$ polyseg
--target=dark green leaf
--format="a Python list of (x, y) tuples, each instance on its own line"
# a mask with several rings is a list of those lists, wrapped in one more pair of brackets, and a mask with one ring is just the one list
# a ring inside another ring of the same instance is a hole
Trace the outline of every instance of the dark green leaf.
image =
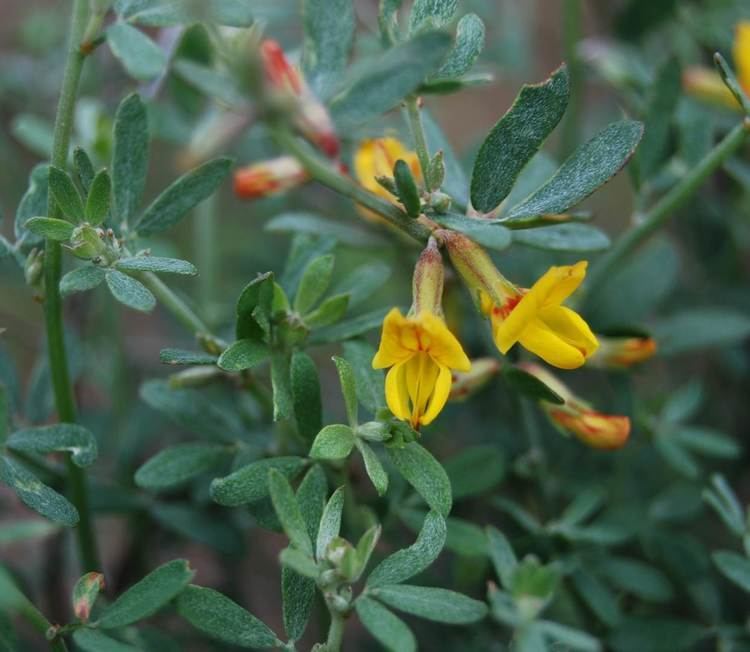
[(393, 108), (407, 95), (412, 92), (431, 74), (439, 68), (452, 44), (452, 39), (448, 34), (441, 32), (425, 32), (408, 41), (397, 45), (358, 70), (358, 76), (340, 93), (331, 101), (331, 109), (334, 119), (342, 130), (365, 122)]
[(220, 356), (217, 363), (220, 368), (226, 371), (235, 372), (253, 368), (268, 360), (270, 356), (270, 351), (267, 345), (261, 342), (249, 339), (240, 339), (229, 346)]
[(241, 531), (228, 520), (225, 515), (207, 512), (185, 504), (171, 504), (155, 503), (149, 509), (149, 514), (164, 528), (190, 540), (198, 542), (210, 547), (223, 554), (235, 556), (241, 555), (244, 550), (244, 543)]
[(386, 608), (377, 602), (361, 595), (355, 602), (356, 612), (363, 626), (369, 631), (372, 636), (391, 652), (416, 652), (417, 644), (414, 635), (405, 623)]
[(731, 551), (724, 551), (720, 550), (715, 552), (711, 555), (714, 562), (723, 575), (735, 584), (750, 594), (750, 559)]
[(84, 208), (83, 201), (79, 192), (67, 172), (55, 166), (50, 166), (49, 171), (49, 188), (52, 193), (56, 203), (63, 214), (73, 222), (79, 222), (83, 220), (84, 216)]
[(333, 274), (334, 256), (329, 254), (317, 258), (311, 261), (305, 270), (300, 281), (294, 301), (294, 308), (298, 313), (303, 314), (307, 313), (318, 301), (323, 296), (329, 285)]
[(512, 238), (514, 242), (540, 249), (554, 251), (587, 252), (600, 251), (606, 249), (610, 246), (610, 239), (603, 231), (593, 226), (574, 223), (546, 226), (538, 229), (518, 230), (512, 232)]
[(93, 225), (99, 225), (104, 221), (109, 211), (111, 190), (111, 181), (107, 170), (101, 170), (94, 178), (91, 184), (86, 202), (85, 211), (85, 217), (88, 222)]
[(382, 561), (370, 574), (367, 580), (367, 587), (375, 587), (400, 583), (420, 573), (432, 564), (438, 556), (443, 548), (446, 537), (446, 524), (444, 518), (437, 512), (431, 511), (426, 516), (416, 541), (410, 546), (394, 553)]
[(511, 387), (520, 394), (536, 400), (539, 400), (561, 405), (565, 403), (564, 399), (551, 389), (535, 376), (517, 367), (505, 365), (502, 370), (502, 376)]
[(338, 372), (341, 388), (345, 403), (347, 415), (349, 422), (352, 427), (356, 426), (358, 419), (358, 405), (356, 381), (352, 365), (347, 360), (334, 355), (333, 360), (336, 366)]
[(149, 128), (146, 108), (138, 94), (130, 94), (120, 104), (116, 112), (113, 135), (112, 172), (112, 208), (113, 218), (119, 222), (127, 222), (134, 219), (142, 199), (148, 167)]
[(41, 237), (63, 242), (70, 240), (75, 226), (66, 220), (44, 217), (33, 217), (25, 222), (24, 227), (32, 233)]
[(30, 234), (25, 226), (27, 221), (32, 217), (45, 215), (48, 210), (48, 188), (49, 166), (45, 164), (39, 164), (33, 168), (29, 176), (29, 185), (18, 206), (15, 218), (14, 231), (17, 239), (24, 238), (27, 245), (34, 245), (39, 243), (41, 239)]
[(270, 325), (269, 321), (274, 289), (273, 274), (267, 273), (257, 277), (244, 288), (238, 299), (236, 307), (236, 336), (238, 340), (247, 339), (261, 340), (270, 332)]
[(376, 352), (369, 343), (361, 340), (353, 340), (344, 343), (343, 347), (344, 357), (349, 364), (353, 375), (356, 397), (361, 404), (374, 414), (385, 407), (384, 384), (384, 374), (382, 370), (372, 369), (372, 361)]
[(421, 214), (421, 201), (419, 191), (408, 164), (404, 161), (399, 159), (396, 163), (393, 170), (395, 184), (398, 198), (403, 205), (408, 216), (417, 217)]
[(355, 28), (355, 17), (352, 0), (304, 0), (302, 6), (305, 34), (302, 58), (302, 67), (306, 78), (320, 95), (325, 96), (332, 85), (336, 83), (340, 75), (345, 68), (352, 45)]
[(269, 492), (268, 483), (268, 474), (270, 469), (274, 469), (291, 479), (299, 473), (306, 463), (304, 458), (290, 456), (264, 459), (249, 464), (225, 477), (215, 479), (211, 484), (211, 496), (217, 503), (227, 506), (239, 506), (259, 500), (267, 496)]
[(271, 379), (273, 395), (273, 417), (274, 421), (278, 421), (292, 417), (294, 406), (291, 387), (290, 368), (291, 359), (289, 355), (283, 352), (273, 351), (271, 359)]
[(586, 143), (581, 146), (568, 158), (549, 181), (521, 203), (511, 208), (507, 216), (511, 220), (537, 215), (563, 213), (580, 202), (609, 180), (622, 169), (633, 154), (643, 134), (643, 125), (635, 121), (622, 120), (611, 124)]
[(179, 445), (164, 449), (151, 458), (138, 469), (134, 477), (135, 483), (142, 488), (153, 490), (162, 490), (180, 486), (198, 476), (215, 469), (228, 459), (232, 452), (225, 446), (210, 444), (192, 443)]
[(337, 424), (325, 426), (316, 436), (309, 453), (310, 457), (314, 459), (336, 460), (345, 458), (350, 454), (355, 442), (355, 434), (349, 426)]
[(468, 597), (456, 592), (440, 588), (403, 585), (389, 585), (372, 589), (368, 592), (379, 600), (394, 608), (419, 617), (439, 622), (451, 624), (468, 624), (476, 622), (484, 618), (487, 612), (487, 607), (485, 603)]
[(280, 642), (270, 628), (239, 605), (220, 593), (210, 588), (189, 585), (180, 595), (177, 601), (177, 610), (180, 615), (198, 629), (212, 638), (244, 648), (270, 648), (280, 646)]
[(283, 566), (281, 574), (282, 598), (284, 628), (290, 640), (297, 640), (304, 634), (310, 615), (316, 591), (315, 579), (301, 575), (288, 566)]
[(227, 158), (217, 158), (203, 164), (180, 177), (175, 181), (157, 197), (145, 211), (135, 227), (139, 234), (145, 236), (164, 231), (179, 221), (189, 211), (215, 192), (228, 174), (232, 161)]
[(108, 27), (106, 31), (107, 41), (114, 56), (122, 63), (128, 74), (138, 80), (147, 81), (158, 77), (166, 67), (167, 60), (165, 55), (159, 46), (141, 31), (124, 22), (116, 22)]
[(471, 13), (462, 17), (459, 21), (457, 27), (455, 46), (436, 75), (436, 79), (447, 79), (460, 77), (468, 72), (475, 63), (484, 47), (485, 37), (485, 27), (483, 21), (475, 14)]
[(284, 530), (289, 538), (291, 543), (301, 551), (312, 557), (312, 543), (298, 502), (288, 480), (278, 471), (272, 468), (269, 472), (268, 481), (269, 490), (274, 507)]
[(608, 638), (608, 644), (616, 652), (631, 652), (635, 650), (639, 652), (681, 652), (695, 649), (698, 642), (709, 636), (710, 632), (706, 627), (686, 620), (652, 618), (640, 616), (632, 616), (621, 622)]
[(657, 323), (652, 330), (657, 340), (660, 354), (665, 355), (681, 354), (699, 349), (734, 346), (742, 342), (750, 335), (750, 319), (744, 313), (726, 308), (694, 308), (685, 310)]
[(83, 427), (75, 424), (60, 423), (52, 425), (25, 429), (14, 432), (7, 438), (6, 446), (12, 450), (20, 452), (46, 454), (57, 452), (67, 452), (71, 454), (71, 459), (77, 466), (84, 467), (93, 463), (97, 457), (97, 441), (90, 431)]
[(507, 249), (512, 243), (514, 236), (510, 230), (499, 224), (478, 218), (472, 218), (452, 213), (443, 215), (433, 215), (432, 219), (441, 225), (451, 229), (465, 234), (483, 246), (497, 250)]
[(339, 536), (345, 493), (343, 487), (340, 487), (332, 494), (325, 507), (321, 518), (316, 543), (316, 558), (320, 560), (324, 558), (329, 543), (335, 538)]
[(320, 574), (320, 570), (316, 563), (310, 556), (298, 549), (293, 547), (288, 547), (281, 552), (279, 559), (283, 567), (289, 569), (303, 577), (314, 580), (318, 578)]
[(486, 530), (488, 541), (488, 551), (496, 572), (500, 580), (503, 587), (510, 590), (514, 573), (518, 565), (516, 556), (510, 544), (505, 536), (496, 527), (488, 526)]
[(89, 193), (91, 185), (95, 176), (95, 172), (92, 161), (83, 148), (79, 147), (75, 147), (73, 154), (73, 170), (85, 194)]
[(7, 457), (0, 457), (0, 480), (11, 488), (26, 505), (49, 520), (72, 528), (78, 523), (79, 517), (77, 510), (67, 499), (43, 483), (34, 475), (19, 464)]
[(450, 517), (446, 519), (447, 525), (447, 529), (446, 548), (459, 555), (465, 557), (473, 557), (482, 558), (487, 556), (488, 552), (487, 539), (483, 530), (477, 525), (463, 519)]
[(650, 602), (665, 602), (670, 600), (673, 595), (671, 584), (665, 575), (657, 569), (639, 560), (616, 557), (608, 557), (596, 566), (596, 570), (611, 583), (621, 590), (634, 595), (642, 600)]
[(162, 363), (172, 365), (212, 365), (217, 363), (217, 356), (203, 352), (199, 352), (173, 348), (165, 348), (160, 351), (159, 359)]
[(444, 468), (451, 482), (453, 498), (455, 500), (465, 497), (483, 493), (491, 489), (501, 481), (505, 473), (505, 458), (497, 447), (489, 445), (468, 448), (444, 463)]
[(344, 294), (330, 297), (323, 301), (317, 309), (304, 315), (304, 321), (307, 326), (311, 328), (325, 327), (340, 320), (346, 312), (348, 306), (349, 298), (348, 294)]
[(367, 474), (380, 497), (386, 494), (389, 482), (388, 476), (378, 456), (366, 442), (358, 438), (355, 443), (363, 458)]
[(156, 300), (153, 294), (139, 281), (114, 269), (111, 269), (106, 272), (105, 278), (110, 291), (114, 298), (121, 303), (133, 309), (145, 312), (152, 311), (156, 304)]
[(576, 571), (572, 576), (573, 584), (583, 601), (602, 623), (612, 627), (618, 624), (622, 617), (616, 596), (603, 582), (593, 575), (582, 571)]
[(193, 264), (183, 260), (148, 255), (122, 258), (115, 263), (117, 268), (128, 271), (146, 271), (160, 273), (169, 273), (183, 275), (197, 275), (197, 270)]
[(150, 573), (122, 594), (110, 605), (103, 611), (97, 622), (98, 627), (105, 629), (119, 628), (136, 622), (153, 614), (174, 598), (189, 584), (195, 573), (189, 566), (187, 561), (178, 559), (166, 563)]
[(95, 629), (85, 628), (74, 631), (73, 638), (77, 647), (84, 652), (138, 652), (140, 648), (121, 642)]
[(458, 4), (458, 0), (415, 0), (409, 19), (409, 33), (414, 34), (425, 29), (436, 29), (444, 26), (450, 23), (453, 19), (457, 10)]
[(387, 447), (388, 454), (397, 469), (409, 483), (422, 497), (431, 508), (437, 510), (442, 516), (447, 516), (452, 506), (452, 498), (450, 481), (445, 471), (438, 461), (424, 448), (416, 442), (412, 442), (402, 447)]
[(471, 198), (473, 206), (480, 212), (488, 213), (495, 209), (508, 194), (521, 171), (536, 153), (563, 116), (567, 106), (569, 95), (569, 75), (566, 67), (562, 66), (546, 81), (538, 85), (525, 85), (510, 109), (493, 128), (481, 147), (474, 165), (471, 183)]
[(302, 351), (297, 351), (292, 356), (290, 371), (291, 387), (294, 404), (294, 412), (299, 434), (308, 442), (313, 440), (322, 427), (322, 412), (320, 383), (316, 366), (311, 357)]
[(583, 631), (566, 626), (555, 622), (547, 621), (539, 621), (536, 626), (541, 630), (546, 639), (550, 640), (552, 646), (562, 646), (571, 652), (600, 652), (601, 646), (597, 639)]

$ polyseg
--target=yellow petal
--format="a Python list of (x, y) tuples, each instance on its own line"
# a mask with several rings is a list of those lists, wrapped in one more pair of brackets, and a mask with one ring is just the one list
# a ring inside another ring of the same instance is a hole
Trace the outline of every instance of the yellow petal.
[(384, 319), (380, 345), (372, 363), (374, 369), (385, 368), (403, 362), (413, 355), (413, 351), (403, 346), (402, 335), (405, 328), (411, 328), (408, 319), (403, 316), (398, 308), (392, 308)]
[(562, 339), (539, 320), (534, 320), (523, 332), (519, 341), (526, 349), (537, 355), (551, 365), (565, 369), (573, 369), (582, 366), (585, 361), (585, 357), (579, 349)]
[(541, 307), (538, 294), (533, 293), (533, 289), (524, 295), (505, 320), (493, 313), (492, 317), (493, 335), (497, 348), (504, 354), (517, 342), (525, 330), (536, 318)]
[(434, 389), (427, 409), (421, 417), (420, 421), (422, 425), (427, 425), (433, 421), (444, 407), (450, 394), (452, 382), (452, 375), (450, 370), (446, 366), (440, 365), (438, 375), (434, 385)]
[(552, 267), (535, 283), (530, 292), (538, 293), (539, 303), (545, 306), (561, 304), (579, 287), (585, 277), (588, 261), (580, 261), (574, 265), (566, 266)]
[(427, 405), (434, 390), (439, 371), (438, 366), (426, 352), (420, 352), (413, 357), (405, 364), (406, 384), (411, 402), (411, 423), (416, 428), (421, 422), (421, 417), (426, 411)]
[(458, 340), (448, 328), (444, 321), (438, 316), (428, 312), (423, 312), (419, 317), (423, 327), (430, 338), (430, 344), (428, 350), (429, 354), (437, 364), (461, 371), (470, 371), (471, 363)]
[(405, 362), (394, 366), (389, 370), (386, 376), (385, 387), (386, 400), (388, 407), (395, 416), (402, 420), (409, 420), (410, 416), (409, 401), (409, 396), (406, 381), (406, 375)]
[(750, 94), (750, 21), (746, 20), (738, 23), (736, 27), (736, 33), (733, 50), (734, 57), (738, 80), (746, 93)]
[(580, 350), (586, 359), (590, 357), (599, 347), (598, 341), (588, 325), (576, 312), (564, 306), (553, 306), (540, 311), (539, 317), (542, 322), (559, 337), (572, 346)]

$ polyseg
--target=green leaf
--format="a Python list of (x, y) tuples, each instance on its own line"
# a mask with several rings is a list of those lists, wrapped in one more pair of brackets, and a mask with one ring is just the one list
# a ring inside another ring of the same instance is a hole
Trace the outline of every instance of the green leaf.
[(213, 444), (190, 443), (173, 446), (162, 450), (142, 465), (136, 472), (134, 478), (136, 484), (140, 487), (152, 490), (165, 490), (183, 485), (198, 476), (215, 469), (223, 464), (231, 456), (231, 451), (225, 446)]
[(72, 527), (78, 523), (79, 517), (77, 510), (67, 499), (43, 483), (23, 466), (7, 457), (0, 457), (0, 480), (11, 488), (28, 507), (55, 523), (59, 523), (65, 526)]
[(733, 346), (742, 343), (750, 334), (750, 319), (743, 313), (727, 308), (693, 308), (679, 312), (657, 323), (653, 329), (653, 333), (658, 342), (659, 355), (675, 355), (702, 349)]
[(55, 166), (50, 166), (49, 171), (49, 188), (61, 212), (73, 222), (79, 222), (83, 220), (84, 216), (84, 208), (83, 201), (79, 192), (67, 172)]
[(270, 355), (270, 351), (267, 345), (262, 342), (249, 339), (240, 339), (230, 345), (224, 350), (219, 358), (217, 363), (220, 368), (226, 371), (237, 372), (256, 367), (269, 359)]
[(46, 214), (48, 210), (48, 188), (49, 166), (45, 164), (39, 164), (34, 167), (29, 176), (29, 185), (18, 206), (15, 217), (14, 230), (17, 239), (23, 238), (28, 245), (35, 245), (41, 243), (40, 239), (30, 234), (25, 224), (30, 218)]
[(72, 601), (74, 613), (77, 618), (83, 622), (87, 622), (94, 604), (100, 591), (104, 586), (104, 576), (98, 572), (89, 572), (82, 576), (75, 585), (72, 592)]
[(214, 69), (186, 59), (179, 59), (173, 63), (173, 69), (182, 79), (200, 92), (226, 106), (231, 107), (242, 107), (246, 102), (242, 90), (233, 79), (221, 74)]
[(468, 72), (475, 63), (484, 47), (485, 39), (485, 26), (482, 20), (476, 14), (470, 13), (462, 17), (458, 22), (455, 45), (435, 77), (435, 79), (447, 79), (460, 77)]
[(238, 299), (236, 307), (236, 336), (237, 340), (244, 339), (262, 340), (270, 331), (270, 315), (274, 289), (273, 273), (267, 273), (258, 276), (244, 288)]
[(273, 233), (301, 233), (313, 235), (317, 237), (331, 237), (342, 243), (357, 247), (367, 247), (386, 244), (386, 240), (377, 234), (349, 223), (341, 222), (325, 218), (313, 213), (303, 212), (287, 212), (273, 217), (265, 223), (264, 230)]
[(673, 591), (670, 583), (666, 576), (659, 570), (639, 560), (611, 556), (602, 560), (596, 567), (597, 572), (622, 591), (629, 593), (644, 601), (651, 602), (668, 602), (673, 596)]
[(633, 154), (643, 134), (643, 125), (635, 121), (622, 120), (611, 124), (574, 152), (544, 185), (519, 204), (511, 208), (506, 218), (510, 221), (536, 215), (551, 214), (561, 214), (580, 202), (609, 180), (623, 168)]
[(712, 553), (711, 557), (717, 567), (725, 577), (748, 593), (750, 593), (750, 559), (731, 551), (720, 550)]
[(703, 493), (703, 499), (711, 505), (722, 519), (727, 526), (736, 536), (740, 537), (744, 535), (745, 531), (745, 521), (742, 507), (739, 501), (724, 477), (719, 474), (714, 474), (711, 479), (711, 489), (706, 489)]
[(306, 78), (318, 94), (325, 97), (329, 89), (338, 81), (338, 77), (345, 69), (353, 41), (355, 28), (355, 16), (352, 0), (304, 0), (302, 4), (305, 37), (303, 42), (302, 67)]
[(90, 431), (80, 425), (65, 423), (60, 423), (52, 425), (23, 429), (12, 433), (8, 438), (6, 444), (8, 448), (17, 452), (47, 454), (57, 452), (69, 452), (72, 460), (78, 467), (85, 467), (90, 465), (97, 459), (97, 441)]
[(182, 218), (193, 208), (214, 193), (223, 181), (228, 173), (232, 163), (231, 159), (225, 158), (216, 158), (201, 165), (178, 178), (157, 197), (144, 212), (140, 220), (136, 223), (135, 228), (140, 235), (146, 236), (161, 232), (176, 224)]
[(236, 526), (222, 514), (204, 511), (186, 504), (170, 503), (153, 503), (149, 509), (150, 516), (164, 528), (182, 537), (211, 547), (220, 553), (236, 557), (242, 554), (245, 550), (242, 534)]
[(303, 577), (314, 580), (319, 576), (320, 570), (314, 560), (304, 552), (296, 548), (288, 547), (282, 551), (279, 558), (283, 567), (288, 568)]
[(106, 272), (105, 278), (110, 291), (114, 298), (121, 303), (133, 309), (145, 312), (152, 311), (156, 304), (156, 299), (149, 289), (139, 281), (114, 269), (111, 269)]
[(453, 517), (446, 518), (447, 528), (446, 548), (459, 555), (465, 557), (485, 558), (488, 553), (487, 539), (483, 530), (477, 525), (466, 520)]
[(130, 76), (138, 80), (146, 81), (151, 80), (161, 75), (167, 64), (166, 56), (160, 47), (141, 31), (124, 22), (116, 22), (106, 29), (107, 41), (113, 54), (121, 63)]
[(270, 469), (276, 470), (288, 478), (294, 478), (304, 467), (306, 463), (305, 458), (288, 456), (265, 459), (253, 462), (222, 478), (213, 479), (210, 491), (212, 499), (219, 504), (226, 506), (238, 506), (257, 501), (269, 494), (268, 475)]
[(53, 523), (34, 518), (26, 520), (15, 520), (11, 523), (4, 525), (0, 533), (0, 544), (14, 543), (25, 540), (41, 538), (47, 536), (52, 533), (59, 531), (59, 527)]
[(94, 177), (89, 190), (85, 208), (85, 217), (88, 222), (93, 225), (99, 225), (104, 221), (109, 211), (111, 190), (111, 181), (107, 170), (102, 170)]
[(408, 41), (395, 46), (357, 70), (359, 74), (345, 89), (333, 98), (330, 106), (332, 114), (340, 129), (344, 130), (368, 121), (395, 107), (406, 96), (414, 91), (424, 80), (438, 69), (452, 45), (452, 39), (448, 34), (441, 32), (425, 32)]
[(316, 436), (309, 453), (310, 457), (314, 459), (336, 460), (345, 458), (350, 454), (355, 442), (355, 436), (353, 430), (349, 426), (338, 424), (326, 425)]
[(419, 191), (408, 164), (404, 161), (400, 159), (396, 161), (393, 170), (398, 199), (402, 203), (407, 214), (412, 217), (418, 217), (421, 212), (421, 201)]
[(120, 104), (116, 113), (113, 131), (112, 172), (112, 217), (118, 222), (129, 222), (135, 217), (142, 199), (148, 167), (149, 126), (146, 108), (138, 94), (130, 94)]
[(103, 629), (110, 629), (122, 627), (139, 621), (155, 613), (178, 595), (189, 584), (195, 573), (189, 566), (187, 561), (178, 559), (166, 563), (154, 570), (122, 594), (110, 605), (103, 612), (95, 625)]
[(338, 342), (360, 336), (372, 330), (381, 326), (386, 314), (391, 308), (380, 308), (359, 316), (336, 324), (323, 329), (316, 330), (311, 337), (311, 343), (317, 344), (334, 342)]
[(622, 618), (616, 595), (594, 575), (579, 570), (573, 573), (572, 578), (574, 587), (584, 602), (600, 621), (610, 627), (617, 625)]
[(304, 272), (300, 281), (294, 301), (294, 307), (295, 311), (301, 314), (305, 314), (316, 304), (326, 291), (331, 281), (335, 259), (331, 253), (314, 259), (309, 263)]
[[(722, 55), (717, 51), (714, 55), (714, 63), (724, 83), (733, 95), (746, 114), (750, 114), (750, 99), (747, 91), (739, 81), (734, 73)], [(738, 68), (743, 65), (740, 60), (740, 56), (735, 55)], [(739, 36), (735, 37), (739, 40)], [(736, 48), (740, 46), (735, 45)]]
[(184, 24), (189, 24), (203, 21), (233, 27), (249, 27), (254, 23), (253, 12), (253, 6), (244, 0), (204, 0), (200, 3), (179, 2), (160, 0), (136, 0), (129, 9), (122, 13), (121, 18), (149, 27), (169, 27)]
[(379, 496), (384, 496), (388, 490), (389, 478), (378, 456), (366, 442), (360, 439), (356, 439), (356, 445), (362, 456), (367, 474), (376, 489)]
[(551, 641), (552, 649), (556, 646), (561, 646), (565, 649), (571, 652), (599, 652), (602, 648), (598, 640), (586, 632), (557, 623), (549, 621), (539, 621), (534, 625), (542, 632), (545, 637)]
[(505, 474), (505, 458), (496, 446), (485, 445), (467, 448), (457, 455), (445, 462), (444, 467), (451, 483), (453, 499), (458, 499), (483, 493), (495, 487), (503, 478)]
[(316, 543), (316, 558), (320, 560), (324, 558), (326, 550), (330, 542), (335, 538), (339, 536), (345, 493), (343, 487), (339, 487), (331, 496), (327, 503), (321, 516)]
[(116, 267), (122, 270), (131, 271), (145, 271), (159, 273), (169, 273), (183, 275), (197, 275), (197, 270), (193, 264), (187, 261), (177, 259), (146, 255), (141, 256), (128, 257), (119, 259), (116, 263)]
[(66, 220), (44, 217), (33, 217), (25, 222), (24, 227), (34, 234), (44, 238), (48, 238), (52, 240), (64, 242), (70, 240), (75, 226)]
[(384, 392), (384, 374), (382, 370), (372, 368), (372, 361), (376, 352), (368, 342), (360, 340), (344, 341), (343, 348), (344, 358), (348, 362), (352, 373), (356, 399), (370, 411), (374, 414), (386, 407)]
[(597, 487), (589, 487), (576, 495), (575, 497), (562, 513), (559, 518), (560, 522), (570, 526), (578, 525), (596, 513), (605, 503), (608, 495), (601, 489)]
[(527, 230), (517, 230), (512, 232), (513, 242), (544, 250), (572, 252), (590, 252), (606, 250), (610, 245), (610, 239), (603, 231), (593, 226), (574, 223), (568, 223)]
[(679, 426), (678, 430), (670, 436), (684, 446), (699, 454), (717, 458), (734, 459), (740, 455), (742, 449), (738, 443), (729, 436), (709, 428), (683, 426)]
[(450, 590), (439, 588), (404, 585), (389, 585), (371, 589), (369, 593), (389, 606), (413, 615), (433, 621), (451, 624), (468, 624), (476, 622), (484, 618), (487, 612), (486, 604)]
[(294, 493), (287, 479), (275, 469), (271, 469), (269, 473), (268, 482), (270, 494), (275, 510), (284, 530), (289, 538), (291, 543), (309, 556), (313, 556), (312, 545), (305, 521), (302, 515), (301, 510)]
[(518, 565), (517, 559), (512, 547), (505, 536), (496, 527), (488, 526), (486, 530), (488, 541), (488, 551), (494, 567), (503, 587), (510, 590), (512, 583), (513, 576)]
[(217, 356), (200, 351), (199, 352), (173, 348), (165, 348), (160, 351), (160, 362), (170, 365), (212, 365), (217, 363)]
[(74, 631), (73, 638), (77, 647), (84, 652), (138, 652), (139, 648), (119, 641), (97, 630), (88, 628), (82, 628)]
[(338, 372), (341, 388), (345, 403), (348, 420), (351, 426), (355, 427), (358, 422), (358, 405), (356, 383), (355, 377), (352, 365), (345, 359), (334, 355), (333, 360)]
[(292, 356), (290, 371), (291, 387), (294, 404), (294, 413), (299, 433), (305, 441), (312, 441), (320, 430), (322, 426), (322, 411), (320, 382), (315, 364), (311, 357), (302, 351), (296, 351)]
[(73, 170), (75, 175), (84, 191), (85, 194), (89, 194), (91, 185), (95, 176), (95, 172), (92, 161), (84, 149), (80, 147), (75, 147), (73, 154)]
[(316, 591), (315, 579), (301, 575), (288, 566), (283, 566), (281, 574), (282, 600), (284, 628), (290, 640), (298, 640), (303, 635), (310, 617)]
[(483, 219), (466, 217), (458, 214), (449, 213), (444, 215), (435, 214), (431, 216), (434, 221), (443, 226), (465, 234), (485, 247), (500, 251), (508, 248), (512, 243), (514, 236), (509, 229), (499, 224)]
[(568, 68), (564, 65), (542, 84), (524, 86), (512, 106), (493, 128), (479, 150), (472, 173), (471, 188), (471, 200), (474, 208), (483, 213), (488, 213), (495, 209), (510, 192), (520, 172), (536, 153), (563, 116), (567, 107), (570, 90)]
[(360, 596), (355, 603), (355, 609), (362, 624), (378, 642), (391, 652), (416, 652), (417, 644), (414, 635), (405, 623), (386, 608), (377, 602), (364, 596)]
[(230, 644), (245, 648), (270, 648), (282, 645), (272, 630), (265, 624), (236, 603), (217, 591), (209, 588), (190, 585), (179, 595), (177, 602), (177, 610), (181, 617), (210, 637)]
[(504, 365), (502, 369), (502, 376), (512, 389), (523, 395), (535, 400), (544, 401), (560, 405), (564, 404), (565, 400), (535, 376), (517, 367), (508, 365)]
[(450, 23), (453, 19), (456, 13), (458, 6), (458, 0), (415, 0), (409, 19), (409, 33), (414, 34), (426, 29), (437, 29)]
[(290, 368), (290, 357), (286, 352), (273, 351), (271, 358), (271, 379), (273, 395), (273, 417), (274, 421), (280, 421), (292, 417), (294, 406), (291, 387)]
[(431, 508), (437, 511), (443, 516), (447, 516), (452, 506), (452, 498), (450, 481), (445, 471), (438, 461), (424, 448), (416, 442), (412, 442), (402, 447), (391, 447), (387, 448), (390, 459), (404, 478), (422, 497)]
[(615, 630), (608, 636), (608, 646), (616, 652), (630, 652), (634, 650), (641, 652), (662, 652), (666, 650), (670, 652), (685, 652), (696, 649), (697, 643), (711, 635), (711, 630), (695, 621), (638, 616), (631, 616), (621, 622)]
[(331, 297), (322, 302), (317, 309), (304, 315), (303, 319), (306, 325), (311, 328), (317, 328), (327, 326), (340, 320), (346, 312), (349, 300), (349, 296), (345, 294)]
[(368, 587), (376, 587), (400, 583), (420, 573), (431, 565), (437, 558), (444, 546), (446, 537), (446, 525), (445, 520), (437, 511), (431, 511), (426, 516), (416, 541), (411, 546), (397, 551), (382, 561), (370, 574), (366, 583)]

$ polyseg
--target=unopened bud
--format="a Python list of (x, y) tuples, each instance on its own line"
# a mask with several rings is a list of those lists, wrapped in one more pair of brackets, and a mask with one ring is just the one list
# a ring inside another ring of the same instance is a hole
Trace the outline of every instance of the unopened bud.
[(441, 254), (434, 238), (430, 238), (427, 246), (421, 254), (415, 266), (412, 285), (413, 298), (412, 311), (417, 315), (426, 311), (442, 316), (442, 300), (444, 280), (444, 268)]
[(88, 224), (82, 224), (75, 228), (71, 236), (69, 249), (76, 257), (87, 260), (90, 260), (98, 257), (105, 253), (107, 247), (101, 236), (101, 231)]
[(657, 342), (651, 337), (612, 337), (598, 336), (599, 347), (592, 357), (586, 363), (590, 365), (598, 367), (620, 369), (627, 368), (646, 361), (654, 356), (657, 350)]
[(309, 180), (309, 174), (294, 156), (283, 156), (278, 158), (265, 161), (239, 169), (234, 174), (234, 191), (237, 196), (246, 199), (256, 199), (270, 196), (287, 191)]
[(371, 421), (366, 423), (362, 424), (357, 427), (357, 435), (362, 438), (371, 441), (376, 441), (380, 442), (388, 440), (391, 436), (389, 429), (388, 424), (380, 421)]
[(72, 598), (74, 613), (77, 618), (82, 622), (87, 622), (90, 616), (92, 608), (101, 589), (105, 587), (104, 577), (101, 573), (95, 572), (89, 572), (81, 577), (76, 584), (73, 590)]
[(201, 365), (192, 367), (169, 376), (168, 384), (172, 389), (194, 387), (201, 387), (209, 384), (213, 382), (223, 374), (222, 370), (213, 365)]
[(44, 251), (34, 248), (29, 253), (26, 259), (24, 269), (24, 274), (26, 282), (31, 288), (38, 289), (41, 287), (43, 280), (43, 267)]
[(437, 213), (446, 213), (450, 210), (452, 203), (452, 198), (448, 195), (438, 191), (436, 191), (430, 194), (430, 205)]
[(498, 360), (494, 358), (479, 358), (471, 361), (471, 370), (467, 372), (453, 372), (453, 378), (449, 400), (458, 401), (464, 400), (484, 387), (500, 370), (500, 364)]

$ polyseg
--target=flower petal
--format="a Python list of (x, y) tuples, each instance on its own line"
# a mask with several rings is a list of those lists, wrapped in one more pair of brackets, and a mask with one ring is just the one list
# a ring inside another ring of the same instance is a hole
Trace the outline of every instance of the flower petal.
[(746, 20), (739, 22), (736, 27), (736, 32), (733, 50), (733, 54), (737, 71), (738, 80), (746, 93), (750, 93), (750, 21)]
[(427, 425), (435, 419), (446, 404), (450, 393), (452, 382), (452, 375), (450, 369), (443, 365), (439, 365), (439, 372), (434, 385), (434, 389), (427, 409), (421, 417), (419, 422), (423, 425)]
[(405, 362), (394, 366), (389, 370), (386, 376), (385, 387), (386, 400), (388, 407), (395, 416), (402, 420), (409, 420), (410, 416), (409, 399), (409, 395), (406, 380), (406, 373)]
[(439, 367), (426, 352), (420, 352), (413, 357), (405, 364), (406, 376), (406, 384), (411, 402), (411, 423), (416, 428), (421, 422), (421, 418), (427, 409), (427, 405), (434, 390), (439, 371)]
[(413, 351), (404, 347), (402, 341), (402, 329), (411, 327), (408, 319), (403, 316), (398, 308), (392, 308), (384, 319), (380, 345), (378, 350), (372, 361), (372, 365), (374, 369), (386, 368), (406, 361), (413, 355)]
[(564, 301), (578, 288), (585, 278), (588, 262), (583, 260), (573, 265), (567, 266), (551, 267), (534, 285), (530, 291), (538, 294), (539, 303), (544, 306), (559, 305)]
[(522, 346), (540, 357), (548, 363), (559, 368), (568, 369), (578, 368), (584, 364), (585, 358), (581, 351), (561, 338), (540, 320), (534, 320), (523, 332), (519, 340)]
[(428, 351), (431, 357), (437, 364), (461, 371), (469, 371), (471, 367), (471, 362), (463, 350), (459, 341), (448, 328), (444, 321), (439, 317), (431, 313), (424, 312), (419, 317), (423, 327), (430, 337), (430, 345)]
[(564, 306), (554, 306), (541, 310), (539, 316), (540, 320), (559, 337), (575, 348), (579, 349), (586, 359), (590, 357), (599, 347), (598, 341), (588, 325), (576, 312)]

